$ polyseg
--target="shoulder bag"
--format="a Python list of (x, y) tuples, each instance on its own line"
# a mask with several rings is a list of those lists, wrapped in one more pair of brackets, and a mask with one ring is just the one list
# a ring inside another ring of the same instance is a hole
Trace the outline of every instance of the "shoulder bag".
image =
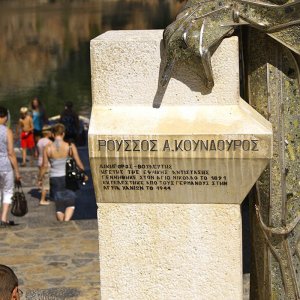
[(71, 143), (69, 146), (69, 150), (68, 157), (66, 161), (66, 188), (71, 190), (74, 191), (78, 190), (80, 186), (79, 183), (84, 183), (84, 180), (85, 174), (76, 164), (76, 162), (73, 157), (72, 148)]
[(28, 210), (28, 207), (26, 198), (22, 188), (21, 182), (19, 181), (15, 183), (15, 190), (12, 199), (13, 202), (12, 203), (11, 211), (12, 215), (19, 217), (21, 217), (27, 214)]

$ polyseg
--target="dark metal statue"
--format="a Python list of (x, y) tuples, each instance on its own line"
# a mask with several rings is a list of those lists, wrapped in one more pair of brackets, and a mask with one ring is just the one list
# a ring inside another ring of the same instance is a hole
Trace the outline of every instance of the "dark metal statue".
[(300, 54), (300, 27), (293, 31), (290, 27), (300, 23), (300, 1), (279, 5), (268, 3), (255, 1), (235, 0), (211, 0), (205, 1), (193, 0), (189, 0), (175, 21), (166, 28), (164, 32), (164, 40), (166, 51), (166, 64), (161, 82), (162, 86), (166, 85), (171, 77), (173, 68), (177, 60), (187, 59), (192, 56), (198, 56), (201, 60), (204, 68), (207, 88), (212, 88), (214, 84), (211, 62), (212, 49), (218, 45), (224, 37), (230, 36), (233, 32), (236, 26), (247, 25), (264, 32), (290, 49)]
[(274, 144), (273, 149), (274, 156), (270, 164), (256, 184), (256, 191), (253, 198), (252, 212), (256, 210), (252, 215), (252, 247), (251, 300), (300, 300), (300, 132), (300, 67), (300, 0), (218, 0), (188, 0), (182, 11), (174, 22), (164, 30), (165, 57), (165, 66), (160, 85), (166, 88), (177, 61), (194, 61), (195, 56), (199, 58), (203, 66), (204, 77), (207, 88), (211, 89), (214, 84), (211, 62), (211, 56), (223, 39), (233, 34), (235, 28), (244, 25), (248, 26), (246, 46), (242, 48), (246, 69), (243, 80), (245, 85), (245, 97), (254, 108), (272, 123)]

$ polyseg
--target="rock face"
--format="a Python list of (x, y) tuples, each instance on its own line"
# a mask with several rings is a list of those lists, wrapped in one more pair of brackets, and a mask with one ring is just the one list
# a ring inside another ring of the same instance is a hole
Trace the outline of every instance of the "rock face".
[[(163, 27), (164, 14), (170, 11), (167, 22), (174, 18), (182, 3), (171, 1), (134, 1), (106, 1), (104, 5), (102, 0), (80, 1), (42, 1), (34, 0), (30, 1), (14, 0), (1, 1), (0, 22), (0, 83), (1, 95), (6, 95), (9, 91), (29, 89), (48, 80), (50, 74), (58, 69), (62, 64), (66, 65), (71, 55), (79, 49), (81, 43), (88, 43), (90, 38), (102, 32), (113, 28), (124, 29), (141, 29)], [(129, 11), (126, 17), (122, 18), (120, 11)]]
[(95, 10), (101, 12), (101, 6), (91, 3), (83, 5), (79, 2), (69, 5), (67, 9), (59, 4), (41, 4), (36, 1), (27, 2), (21, 1), (1, 2), (0, 35), (0, 42), (1, 46), (0, 53), (0, 81), (1, 93), (5, 94), (14, 89), (27, 89), (35, 86), (47, 80), (50, 73), (60, 67), (62, 62), (66, 63), (72, 51), (77, 51), (81, 42), (88, 41), (91, 35), (92, 28), (98, 28), (98, 33), (101, 27), (101, 19), (97, 14), (85, 13), (81, 11), (85, 6), (88, 11)]

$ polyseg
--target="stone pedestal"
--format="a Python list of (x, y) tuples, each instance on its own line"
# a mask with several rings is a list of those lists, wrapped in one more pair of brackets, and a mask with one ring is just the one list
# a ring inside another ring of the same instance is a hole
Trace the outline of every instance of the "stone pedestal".
[(209, 299), (213, 300), (218, 299), (242, 299), (242, 289), (241, 218), (239, 205), (209, 204), (139, 204), (99, 203), (100, 274), (101, 288), (101, 299), (128, 299), (133, 300), (152, 299)]
[[(199, 66), (178, 65), (166, 91), (158, 91), (158, 84), (161, 68), (161, 46), (162, 30), (152, 31), (124, 31), (108, 32), (91, 41), (93, 109), (89, 133), (89, 148), (92, 171), (98, 206), (100, 258), (101, 299), (214, 299), (242, 299), (242, 247), (240, 203), (271, 158), (271, 125), (239, 98), (238, 45), (237, 38), (225, 39), (212, 58), (215, 86), (209, 94), (199, 78)], [(162, 106), (158, 109), (152, 108), (162, 101)]]

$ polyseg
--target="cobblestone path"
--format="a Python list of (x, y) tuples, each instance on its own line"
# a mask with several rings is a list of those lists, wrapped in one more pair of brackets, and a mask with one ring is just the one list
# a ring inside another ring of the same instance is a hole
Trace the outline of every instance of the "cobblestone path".
[[(22, 168), (23, 184), (29, 206), (29, 213), (22, 218), (10, 217), (10, 220), (14, 220), (18, 225), (7, 228), (0, 228), (0, 263), (12, 267), (19, 279), (21, 289), (24, 293), (24, 298), (30, 300), (95, 300), (100, 298), (97, 220), (80, 220), (63, 223), (57, 222), (55, 218), (55, 210), (53, 201), (49, 206), (40, 206), (36, 193), (36, 188), (32, 187), (36, 181), (36, 168)], [(244, 300), (249, 299), (249, 274), (244, 276)]]
[[(14, 220), (18, 225), (7, 228), (0, 228), (0, 263), (5, 264), (13, 268), (17, 275), (20, 281), (20, 287), (23, 291), (25, 295), (24, 299), (37, 300), (47, 299), (52, 300), (70, 299), (87, 300), (100, 299), (99, 292), (99, 273), (97, 220), (80, 220), (63, 223), (57, 222), (55, 218), (55, 210), (53, 201), (49, 206), (40, 206), (38, 198), (31, 196), (33, 188), (27, 187), (23, 189), (26, 194), (29, 206), (29, 213), (22, 218), (10, 217), (10, 220)], [(21, 173), (26, 174), (26, 182), (33, 177), (28, 170), (21, 169)]]

